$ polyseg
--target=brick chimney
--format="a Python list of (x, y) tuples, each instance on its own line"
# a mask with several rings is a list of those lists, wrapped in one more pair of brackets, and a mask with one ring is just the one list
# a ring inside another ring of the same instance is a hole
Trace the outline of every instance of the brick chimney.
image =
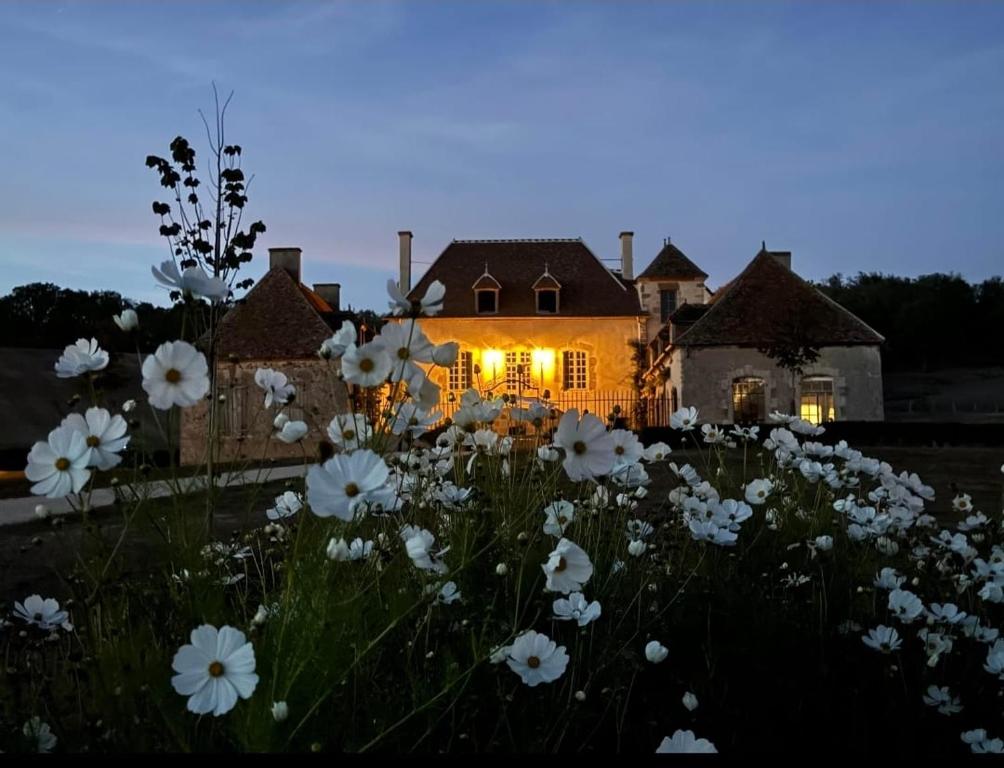
[(633, 232), (627, 231), (623, 231), (619, 234), (621, 245), (621, 274), (624, 279), (631, 280), (634, 278), (633, 271)]
[(302, 249), (293, 247), (284, 247), (282, 248), (269, 248), (269, 262), (270, 269), (278, 267), (285, 269), (293, 278), (298, 284), (301, 280)]
[(332, 307), (335, 312), (340, 312), (340, 283), (318, 283), (313, 285), (313, 291)]
[(412, 239), (414, 237), (410, 231), (399, 231), (399, 276), (398, 287), (405, 296), (410, 292), (411, 286)]

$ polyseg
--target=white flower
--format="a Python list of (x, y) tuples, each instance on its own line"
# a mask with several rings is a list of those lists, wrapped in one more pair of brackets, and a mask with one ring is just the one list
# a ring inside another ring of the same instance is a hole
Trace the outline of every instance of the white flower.
[(216, 303), (226, 298), (230, 292), (229, 288), (223, 280), (216, 276), (210, 277), (200, 266), (190, 266), (180, 273), (176, 263), (172, 260), (168, 260), (161, 263), (160, 268), (151, 267), (153, 275), (158, 282), (185, 295), (190, 295), (197, 298), (205, 298)]
[(451, 604), (461, 598), (461, 593), (458, 589), (456, 583), (452, 581), (447, 581), (441, 588), (437, 596), (437, 602), (447, 605)]
[(588, 602), (581, 592), (573, 592), (566, 598), (558, 598), (553, 603), (554, 618), (561, 620), (575, 620), (580, 627), (586, 625), (601, 616), (601, 606), (598, 601)]
[(289, 710), (287, 703), (284, 701), (277, 701), (272, 704), (271, 711), (274, 722), (283, 722), (288, 718)]
[(615, 456), (613, 451), (614, 439), (606, 430), (602, 422), (593, 414), (584, 414), (580, 422), (578, 409), (571, 408), (562, 415), (554, 439), (554, 444), (565, 451), (564, 468), (570, 479), (574, 481), (586, 480), (609, 473), (613, 469)]
[(699, 701), (694, 693), (687, 691), (682, 698), (682, 702), (685, 708), (692, 712), (699, 706)]
[(545, 590), (567, 594), (576, 591), (581, 591), (582, 587), (589, 579), (593, 572), (593, 566), (587, 554), (572, 541), (562, 537), (550, 555), (546, 563), (541, 566), (546, 576)]
[(58, 628), (73, 629), (68, 620), (68, 615), (66, 611), (60, 609), (59, 603), (53, 598), (42, 599), (37, 593), (25, 599), (23, 603), (15, 601), (14, 616), (45, 631), (50, 631)]
[(269, 617), (270, 613), (268, 609), (262, 604), (260, 604), (254, 616), (252, 617), (251, 622), (252, 626), (260, 626), (264, 625)]
[(416, 363), (422, 362), (427, 363), (432, 362), (433, 345), (413, 318), (400, 323), (389, 323), (383, 327), (379, 337), (392, 362), (391, 380), (395, 382), (403, 380), (408, 381), (414, 378), (421, 370)]
[(951, 715), (962, 711), (963, 708), (958, 697), (953, 697), (948, 687), (944, 686), (940, 687), (931, 684), (923, 696), (923, 702), (929, 706), (936, 707), (939, 713), (946, 715)]
[(634, 433), (628, 430), (620, 429), (614, 429), (609, 433), (613, 441), (613, 449), (616, 465), (632, 465), (640, 461), (644, 453), (644, 448)]
[(656, 750), (656, 754), (665, 753), (718, 753), (714, 744), (703, 738), (696, 738), (694, 733), (689, 730), (677, 730), (672, 737), (665, 737)]
[(183, 341), (162, 343), (153, 355), (148, 356), (142, 365), (143, 389), (147, 392), (150, 404), (159, 410), (167, 410), (176, 405), (183, 407), (193, 406), (206, 395), (209, 389), (208, 367), (205, 356), (193, 346)]
[(287, 420), (275, 436), (284, 443), (291, 444), (296, 443), (306, 436), (309, 431), (309, 427), (305, 422), (298, 420), (293, 421)]
[(319, 356), (324, 359), (339, 359), (354, 345), (357, 339), (357, 333), (352, 321), (345, 320), (338, 331), (331, 337), (323, 342), (318, 352)]
[(575, 508), (573, 504), (565, 500), (558, 500), (550, 504), (543, 510), (546, 516), (545, 522), (543, 526), (543, 530), (546, 534), (557, 537), (561, 537), (567, 527), (575, 519)]
[(447, 342), (442, 344), (435, 346), (432, 353), (432, 360), (438, 366), (446, 368), (453, 366), (456, 361), (459, 354), (459, 344), (456, 342)]
[(57, 737), (52, 733), (49, 725), (41, 720), (38, 716), (34, 716), (25, 723), (22, 730), (23, 735), (33, 741), (37, 753), (50, 753), (57, 743)]
[(136, 401), (132, 399), (129, 399), (124, 402), (122, 406), (122, 410), (124, 413), (128, 413), (134, 410), (136, 406)]
[(91, 407), (82, 415), (76, 413), (70, 414), (63, 420), (62, 426), (71, 428), (82, 434), (90, 451), (88, 466), (104, 471), (117, 466), (123, 458), (117, 454), (126, 447), (130, 438), (126, 435), (127, 423), (121, 415), (112, 416), (105, 408)]
[(647, 546), (643, 540), (635, 539), (628, 543), (628, 551), (632, 556), (639, 557), (647, 551)]
[(441, 391), (440, 386), (431, 380), (422, 370), (418, 369), (414, 375), (407, 382), (407, 393), (419, 408), (428, 411), (435, 407), (439, 402)]
[(409, 300), (401, 291), (394, 279), (389, 279), (387, 283), (387, 290), (390, 297), (389, 307), (394, 315), (410, 314), (417, 315), (421, 314), (431, 316), (438, 314), (443, 308), (443, 302), (445, 294), (445, 286), (438, 280), (431, 282), (424, 296), (420, 299)]
[(923, 602), (913, 593), (909, 591), (897, 588), (891, 591), (888, 598), (888, 609), (898, 618), (905, 623), (910, 623), (922, 614), (924, 610)]
[(869, 629), (868, 635), (862, 637), (862, 641), (868, 646), (883, 653), (889, 653), (897, 649), (901, 646), (902, 642), (897, 632), (894, 628), (887, 627), (880, 624), (877, 628)]
[(393, 363), (381, 340), (377, 339), (358, 347), (352, 345), (346, 350), (341, 362), (342, 374), (347, 382), (365, 388), (373, 388), (381, 386), (390, 374)]
[(669, 653), (668, 649), (655, 639), (646, 644), (644, 651), (647, 660), (654, 664), (660, 663), (666, 659)]
[(546, 445), (538, 447), (537, 452), (538, 459), (541, 461), (550, 463), (559, 460), (561, 457), (561, 453), (552, 446)]
[(428, 530), (406, 525), (401, 530), (401, 537), (405, 544), (406, 551), (415, 566), (422, 570), (427, 570), (441, 574), (448, 572), (448, 567), (441, 559), (447, 552), (448, 548), (438, 551), (433, 551), (435, 536)]
[(372, 435), (372, 429), (368, 422), (365, 413), (342, 413), (334, 416), (328, 426), (327, 433), (333, 444), (345, 451), (352, 451), (367, 443)]
[(289, 383), (286, 374), (269, 368), (257, 368), (254, 378), (256, 385), (265, 391), (265, 407), (269, 409), (274, 403), (287, 404), (295, 394), (295, 387)]
[(285, 413), (282, 412), (278, 413), (273, 421), (273, 426), (275, 430), (280, 431), (290, 420), (289, 416)]
[(67, 346), (54, 367), (58, 378), (70, 378), (78, 376), (84, 373), (101, 370), (107, 367), (109, 360), (109, 354), (100, 348), (96, 339), (89, 340), (82, 338), (71, 345)]
[(649, 462), (656, 462), (665, 460), (671, 453), (671, 448), (665, 442), (657, 442), (644, 449), (643, 458)]
[(876, 577), (873, 582), (874, 586), (882, 589), (891, 590), (895, 590), (905, 581), (905, 577), (900, 575), (894, 568), (888, 567), (884, 567)]
[(689, 431), (693, 429), (696, 424), (698, 417), (698, 410), (694, 407), (684, 407), (679, 409), (671, 415), (670, 422), (671, 428), (678, 430)]
[(511, 646), (499, 646), (491, 651), (489, 658), (490, 664), (497, 665), (508, 660), (509, 653), (511, 649)]
[(439, 411), (431, 413), (412, 402), (406, 402), (398, 404), (391, 427), (394, 434), (399, 435), (407, 432), (415, 438), (427, 431), (441, 419), (442, 415)]
[(326, 548), (326, 555), (330, 560), (337, 561), (347, 561), (349, 558), (349, 546), (344, 538), (335, 539), (331, 538)]
[(501, 562), (496, 565), (495, 571), (497, 576), (503, 577), (508, 574), (508, 566), (503, 562)]
[(533, 687), (543, 682), (552, 682), (562, 676), (566, 669), (569, 661), (565, 646), (558, 646), (544, 634), (529, 630), (518, 637), (509, 648), (507, 664), (510, 668), (519, 675), (526, 686)]
[(745, 490), (745, 498), (747, 502), (753, 505), (757, 505), (765, 503), (767, 499), (773, 491), (773, 483), (767, 479), (756, 479), (748, 483)]
[(332, 560), (339, 561), (355, 561), (367, 559), (371, 553), (374, 545), (373, 541), (369, 540), (365, 541), (358, 537), (348, 544), (344, 538), (337, 539), (331, 538), (326, 549), (327, 557)]
[(139, 321), (137, 313), (132, 308), (127, 308), (119, 315), (114, 315), (113, 320), (120, 330), (124, 332), (129, 332), (135, 330), (139, 325)]
[(704, 443), (709, 444), (717, 444), (725, 441), (725, 434), (721, 428), (712, 424), (704, 424), (701, 428)]
[(34, 513), (39, 519), (45, 519), (49, 517), (50, 513), (47, 507), (43, 504), (39, 504), (35, 506)]
[(219, 628), (205, 624), (191, 632), (191, 643), (181, 647), (174, 656), (172, 667), (177, 674), (172, 679), (172, 685), (179, 694), (189, 697), (186, 707), (195, 714), (212, 713), (216, 716), (224, 714), (234, 707), (239, 696), (245, 699), (250, 698), (259, 680), (255, 671), (255, 658), (252, 644), (246, 641), (244, 633), (230, 626)]
[(815, 538), (814, 544), (817, 550), (822, 551), (830, 551), (833, 546), (833, 540), (832, 536), (826, 535), (822, 535)]
[(274, 506), (266, 511), (266, 515), (269, 520), (282, 520), (293, 516), (303, 507), (303, 500), (301, 495), (292, 491), (286, 491), (275, 498), (274, 502)]
[(368, 449), (361, 449), (349, 454), (336, 455), (322, 465), (312, 465), (307, 472), (307, 499), (313, 513), (321, 517), (335, 516), (346, 521), (351, 521), (357, 512), (372, 503), (386, 506), (393, 494), (393, 489), (388, 485), (389, 469), (381, 456)]
[(25, 476), (32, 483), (31, 490), (33, 494), (56, 498), (79, 492), (90, 478), (91, 472), (87, 468), (91, 452), (82, 433), (69, 427), (61, 426), (51, 431), (46, 441), (36, 442), (29, 453)]

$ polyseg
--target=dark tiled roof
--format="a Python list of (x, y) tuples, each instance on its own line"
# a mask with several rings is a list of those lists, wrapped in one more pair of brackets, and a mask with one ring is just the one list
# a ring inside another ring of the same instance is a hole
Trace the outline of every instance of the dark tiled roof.
[(219, 359), (224, 360), (231, 356), (243, 359), (315, 358), (322, 342), (332, 334), (327, 320), (346, 314), (333, 312), (330, 306), (313, 291), (296, 282), (284, 268), (277, 267), (269, 270), (244, 299), (227, 313), (220, 324)]
[(667, 242), (659, 253), (649, 265), (636, 279), (699, 279), (706, 278), (709, 276), (704, 272), (681, 251), (675, 246)]
[(703, 316), (673, 342), (678, 346), (763, 346), (799, 338), (816, 347), (831, 345), (870, 345), (882, 343), (883, 337), (850, 312), (827, 297), (780, 263), (767, 251), (761, 250), (741, 274), (719, 291)]
[(698, 304), (684, 303), (673, 312), (669, 319), (670, 323), (677, 325), (691, 325), (703, 316), (711, 307), (707, 304)]
[(421, 297), (434, 280), (440, 280), (447, 288), (441, 317), (476, 317), (473, 286), (487, 269), (500, 285), (498, 312), (490, 317), (517, 317), (538, 316), (533, 285), (546, 269), (561, 284), (559, 316), (638, 316), (641, 310), (636, 291), (626, 286), (603, 265), (580, 239), (563, 240), (484, 240), (451, 242), (412, 290), (411, 297)]

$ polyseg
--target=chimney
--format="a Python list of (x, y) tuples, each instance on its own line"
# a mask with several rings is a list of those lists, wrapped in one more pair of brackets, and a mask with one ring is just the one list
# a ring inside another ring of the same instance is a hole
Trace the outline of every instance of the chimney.
[(285, 248), (269, 248), (269, 253), (270, 269), (278, 267), (285, 269), (293, 278), (298, 284), (301, 280), (301, 260), (302, 250), (299, 248), (283, 247)]
[(340, 312), (340, 283), (318, 283), (313, 285), (314, 292), (330, 305), (333, 311)]
[(411, 289), (412, 235), (411, 231), (399, 231), (399, 273), (400, 275), (398, 283), (399, 290), (406, 296)]
[(621, 245), (621, 274), (624, 279), (629, 280), (633, 280), (633, 232), (628, 231), (624, 231), (619, 234)]
[(791, 251), (769, 251), (770, 255), (780, 264), (790, 271), (791, 269)]

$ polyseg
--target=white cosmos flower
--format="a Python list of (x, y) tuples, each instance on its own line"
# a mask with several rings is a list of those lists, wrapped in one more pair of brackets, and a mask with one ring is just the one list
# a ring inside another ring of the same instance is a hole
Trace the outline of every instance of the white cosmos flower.
[(383, 327), (379, 337), (392, 362), (391, 380), (395, 382), (403, 380), (408, 381), (421, 371), (417, 363), (432, 363), (433, 345), (413, 318), (400, 323), (389, 323)]
[(394, 419), (391, 425), (392, 432), (397, 435), (407, 432), (413, 437), (417, 437), (423, 434), (436, 424), (443, 417), (440, 411), (431, 413), (412, 402), (404, 402), (399, 404), (394, 414)]
[(139, 321), (137, 313), (132, 308), (127, 308), (119, 315), (114, 315), (113, 320), (120, 330), (124, 332), (129, 332), (139, 327)]
[(571, 502), (564, 500), (558, 500), (550, 504), (543, 510), (546, 516), (545, 522), (543, 526), (543, 530), (546, 534), (557, 537), (561, 537), (567, 527), (575, 518), (575, 507)]
[(560, 452), (550, 445), (546, 445), (538, 447), (537, 452), (537, 456), (540, 461), (549, 463), (559, 460), (561, 456)]
[(157, 281), (171, 289), (180, 291), (183, 295), (188, 295), (198, 298), (205, 298), (214, 303), (221, 301), (229, 295), (230, 291), (226, 283), (218, 277), (210, 277), (200, 266), (191, 266), (180, 272), (176, 263), (172, 260), (168, 260), (161, 263), (160, 268), (150, 267), (153, 275)]
[(357, 347), (353, 345), (348, 347), (341, 360), (342, 374), (347, 382), (365, 388), (374, 388), (382, 385), (390, 374), (392, 367), (392, 361), (381, 340), (379, 338)]
[(645, 655), (647, 660), (654, 664), (660, 663), (666, 659), (669, 653), (668, 649), (655, 639), (646, 644), (645, 649)]
[(175, 405), (183, 407), (193, 406), (205, 396), (209, 389), (208, 367), (205, 356), (193, 346), (183, 341), (162, 343), (153, 355), (148, 356), (142, 365), (143, 389), (147, 392), (150, 404), (155, 408), (166, 411)]
[(448, 568), (441, 558), (447, 552), (448, 548), (438, 551), (433, 551), (435, 543), (435, 537), (430, 531), (405, 524), (400, 533), (401, 537), (405, 544), (407, 554), (417, 568), (441, 574), (448, 572)]
[(293, 491), (287, 491), (275, 497), (274, 506), (266, 511), (266, 515), (269, 520), (282, 520), (293, 516), (303, 507), (303, 500), (301, 495)]
[(445, 292), (445, 286), (438, 280), (432, 282), (421, 299), (410, 300), (402, 293), (394, 279), (389, 279), (387, 283), (387, 290), (390, 297), (389, 307), (394, 315), (422, 315), (433, 316), (442, 311)]
[(435, 346), (432, 353), (433, 362), (438, 366), (446, 368), (453, 366), (456, 361), (459, 354), (459, 344), (456, 342), (445, 342), (445, 343)]
[(747, 484), (745, 492), (745, 498), (748, 503), (754, 505), (764, 504), (772, 492), (774, 487), (772, 482), (768, 479), (756, 479)]
[(57, 743), (57, 737), (52, 733), (49, 725), (41, 720), (38, 716), (34, 716), (25, 723), (22, 729), (23, 735), (34, 742), (34, 746), (37, 753), (50, 753)]
[(56, 498), (79, 492), (90, 478), (91, 474), (87, 467), (91, 454), (84, 435), (71, 427), (61, 426), (51, 431), (46, 441), (35, 442), (28, 456), (28, 462), (25, 472), (26, 478), (33, 483), (30, 490), (33, 494)]
[(440, 386), (434, 382), (420, 369), (416, 369), (416, 373), (407, 383), (407, 393), (419, 408), (428, 411), (435, 407), (439, 402), (441, 390)]
[(14, 616), (45, 631), (63, 628), (69, 630), (73, 628), (68, 621), (68, 615), (66, 611), (60, 609), (59, 602), (52, 598), (43, 599), (40, 595), (34, 594), (25, 599), (23, 603), (15, 601)]
[(713, 743), (703, 738), (697, 738), (691, 730), (677, 730), (672, 737), (665, 737), (656, 750), (656, 754), (667, 753), (718, 753)]
[(314, 465), (309, 468), (307, 476), (307, 499), (313, 513), (321, 517), (335, 516), (346, 521), (352, 520), (356, 513), (371, 504), (387, 505), (394, 494), (387, 481), (390, 473), (388, 466), (379, 455), (368, 449), (361, 449), (349, 454), (338, 454), (321, 465)]
[(274, 722), (283, 722), (288, 718), (289, 710), (287, 702), (283, 701), (278, 701), (272, 703), (271, 712)]
[(447, 581), (440, 589), (436, 599), (440, 603), (447, 605), (451, 604), (461, 598), (461, 593), (458, 589), (456, 583), (452, 581)]
[(701, 428), (704, 443), (709, 444), (717, 444), (725, 441), (725, 434), (723, 430), (716, 425), (710, 424), (704, 424)]
[(699, 705), (699, 701), (695, 694), (688, 691), (683, 695), (682, 700), (683, 705), (691, 712), (695, 710)]
[(342, 413), (334, 416), (327, 429), (327, 433), (333, 444), (346, 452), (354, 450), (367, 443), (372, 435), (372, 429), (368, 422), (366, 415), (362, 413)]
[(888, 609), (898, 618), (905, 623), (910, 623), (920, 616), (924, 611), (924, 607), (922, 601), (913, 593), (907, 590), (897, 588), (891, 591), (888, 598)]
[(888, 567), (884, 567), (873, 581), (874, 586), (881, 589), (890, 590), (896, 590), (905, 580), (905, 576), (900, 575), (894, 568)]
[(510, 668), (519, 675), (522, 681), (529, 687), (534, 687), (541, 683), (549, 683), (561, 677), (566, 670), (569, 660), (565, 646), (558, 646), (544, 634), (530, 630), (517, 637), (509, 648), (507, 663)]
[(366, 559), (370, 556), (374, 543), (370, 540), (365, 541), (358, 537), (348, 544), (344, 538), (337, 539), (331, 538), (326, 550), (327, 557), (332, 560), (339, 561), (354, 561)]
[(950, 715), (960, 713), (963, 708), (958, 697), (953, 697), (948, 687), (946, 686), (939, 687), (931, 684), (922, 698), (925, 704), (929, 706), (936, 707), (938, 712), (945, 715)]
[(305, 422), (298, 420), (289, 420), (284, 423), (281, 429), (277, 433), (276, 437), (283, 442), (289, 444), (296, 443), (306, 436), (309, 431), (309, 427)]
[(257, 368), (254, 378), (256, 384), (265, 392), (265, 408), (271, 407), (274, 403), (287, 404), (295, 394), (295, 386), (289, 383), (286, 374), (269, 368)]
[(634, 432), (622, 429), (614, 429), (609, 433), (613, 441), (613, 450), (615, 457), (615, 465), (632, 465), (642, 460), (644, 449)]
[(586, 552), (573, 542), (563, 537), (550, 554), (546, 563), (541, 566), (546, 576), (545, 590), (553, 592), (560, 592), (566, 594), (577, 591), (581, 591), (582, 587), (589, 579), (593, 572), (593, 566)]
[(601, 614), (601, 606), (598, 601), (588, 602), (581, 592), (573, 592), (566, 598), (559, 598), (554, 601), (552, 606), (555, 619), (568, 621), (573, 619), (581, 627), (586, 625), (598, 618)]
[(323, 342), (318, 352), (319, 356), (324, 359), (340, 359), (350, 347), (354, 346), (358, 337), (356, 329), (351, 321), (345, 319), (339, 329), (333, 336)]
[(629, 554), (635, 557), (638, 557), (644, 554), (647, 550), (647, 544), (643, 541), (639, 539), (636, 539), (629, 542), (627, 547)]
[(105, 408), (91, 407), (82, 415), (77, 413), (69, 414), (63, 421), (62, 426), (68, 427), (83, 434), (87, 445), (91, 452), (88, 465), (102, 471), (111, 469), (121, 462), (122, 458), (119, 454), (127, 445), (130, 439), (126, 434), (128, 424), (121, 415), (112, 416)]
[(614, 465), (614, 439), (606, 430), (602, 422), (593, 414), (584, 414), (580, 421), (578, 409), (571, 408), (562, 415), (554, 437), (554, 445), (565, 450), (563, 466), (571, 481), (582, 481), (609, 474)]
[(665, 442), (657, 442), (644, 449), (643, 458), (647, 461), (651, 463), (662, 461), (666, 459), (671, 453), (671, 448)]
[(862, 641), (869, 647), (886, 654), (891, 652), (900, 648), (902, 642), (895, 628), (886, 627), (885, 625), (879, 625), (877, 628), (869, 629), (868, 635), (862, 637)]
[(181, 647), (174, 656), (172, 667), (177, 674), (172, 679), (172, 685), (179, 694), (188, 696), (187, 709), (197, 714), (213, 713), (216, 717), (224, 714), (233, 708), (239, 698), (250, 699), (259, 679), (255, 671), (255, 658), (252, 644), (246, 641), (244, 633), (230, 626), (224, 626), (218, 630), (212, 625), (204, 624), (191, 632), (191, 643)]
[(826, 535), (821, 535), (814, 540), (814, 544), (817, 550), (822, 551), (830, 551), (833, 546), (833, 540), (832, 536)]
[(694, 407), (684, 407), (679, 409), (670, 416), (670, 427), (677, 430), (689, 431), (693, 429), (696, 425), (698, 417), (698, 410)]
[(67, 346), (54, 367), (57, 377), (62, 378), (72, 378), (88, 372), (97, 371), (106, 368), (109, 362), (109, 354), (100, 348), (96, 339), (88, 339), (81, 338), (71, 345)]

